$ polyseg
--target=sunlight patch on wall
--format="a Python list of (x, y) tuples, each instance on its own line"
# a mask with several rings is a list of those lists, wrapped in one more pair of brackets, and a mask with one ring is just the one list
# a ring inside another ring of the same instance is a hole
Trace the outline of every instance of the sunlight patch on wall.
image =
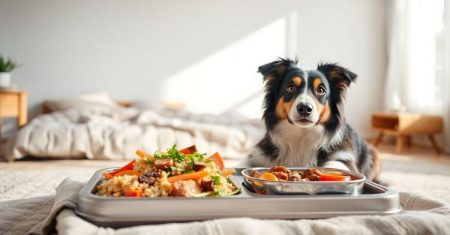
[(186, 103), (186, 109), (193, 112), (200, 113), (210, 113), (237, 112), (248, 117), (257, 118), (261, 118), (261, 107), (263, 96), (262, 76), (256, 72), (259, 66), (286, 54), (286, 37), (287, 23), (285, 18), (281, 18), (253, 33), (243, 38), (190, 66), (168, 78), (163, 85), (164, 89), (162, 99), (163, 102), (167, 102)]

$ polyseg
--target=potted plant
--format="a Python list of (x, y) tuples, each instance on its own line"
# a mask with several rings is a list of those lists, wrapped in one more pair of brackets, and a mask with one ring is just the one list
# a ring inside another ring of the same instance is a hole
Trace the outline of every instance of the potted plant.
[(0, 87), (8, 87), (10, 86), (11, 76), (11, 71), (13, 71), (17, 66), (16, 62), (8, 58), (4, 57), (0, 55)]

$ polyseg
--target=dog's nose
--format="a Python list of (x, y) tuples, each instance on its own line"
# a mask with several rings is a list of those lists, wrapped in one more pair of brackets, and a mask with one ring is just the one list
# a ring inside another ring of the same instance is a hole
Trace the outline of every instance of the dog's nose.
[(300, 115), (305, 116), (305, 117), (310, 115), (311, 114), (313, 109), (312, 105), (304, 103), (299, 103), (301, 104), (297, 105), (297, 110)]

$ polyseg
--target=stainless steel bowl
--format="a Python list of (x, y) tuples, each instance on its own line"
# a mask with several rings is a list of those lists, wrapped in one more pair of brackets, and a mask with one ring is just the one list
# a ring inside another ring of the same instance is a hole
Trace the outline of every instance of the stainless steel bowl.
[[(332, 168), (325, 168), (317, 167), (315, 168), (324, 173), (332, 171), (334, 172), (338, 172), (351, 177), (351, 181), (273, 181), (256, 178), (251, 176), (252, 171), (256, 171), (261, 173), (270, 170), (270, 168), (256, 167), (258, 168), (245, 168), (241, 173), (244, 178), (244, 185), (255, 193), (264, 194), (274, 194), (278, 195), (282, 194), (287, 195), (303, 195), (330, 194), (338, 194), (359, 195), (362, 191), (363, 186), (366, 179), (364, 175), (349, 171)], [(309, 168), (302, 168), (292, 167), (294, 168), (287, 168), (294, 171), (303, 171)]]

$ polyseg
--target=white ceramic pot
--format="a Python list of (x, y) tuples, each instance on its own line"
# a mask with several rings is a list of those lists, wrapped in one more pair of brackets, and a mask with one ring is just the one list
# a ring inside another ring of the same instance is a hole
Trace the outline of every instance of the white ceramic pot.
[(0, 87), (9, 87), (11, 84), (11, 73), (7, 72), (0, 72)]

